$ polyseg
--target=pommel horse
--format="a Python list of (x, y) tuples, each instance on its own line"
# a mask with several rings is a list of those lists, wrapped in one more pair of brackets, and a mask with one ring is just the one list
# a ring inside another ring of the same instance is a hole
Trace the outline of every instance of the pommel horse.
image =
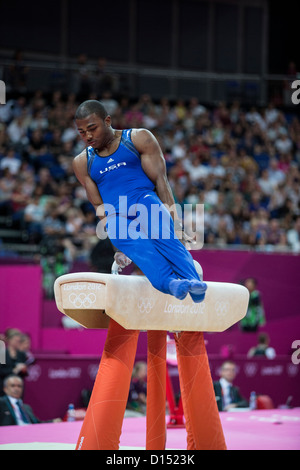
[[(189, 295), (182, 301), (156, 290), (145, 276), (129, 275), (118, 275), (120, 269), (114, 261), (111, 274), (97, 273), (74, 273), (61, 276), (55, 281), (54, 288), (55, 298), (58, 310), (88, 329), (108, 329), (104, 350), (88, 407), (77, 444), (76, 449), (89, 450), (118, 450), (136, 351), (139, 331), (147, 331), (148, 346), (147, 357), (147, 385), (146, 450), (164, 450), (166, 442), (165, 406), (166, 402), (166, 332), (176, 332), (175, 338), (181, 395), (187, 433), (187, 450), (225, 450), (226, 445), (217, 407), (209, 365), (204, 341), (203, 332), (222, 332), (241, 320), (246, 314), (249, 298), (249, 292), (244, 286), (230, 283), (208, 282), (205, 300), (201, 303), (194, 303)], [(198, 274), (203, 277), (202, 269), (199, 263), (194, 261)]]

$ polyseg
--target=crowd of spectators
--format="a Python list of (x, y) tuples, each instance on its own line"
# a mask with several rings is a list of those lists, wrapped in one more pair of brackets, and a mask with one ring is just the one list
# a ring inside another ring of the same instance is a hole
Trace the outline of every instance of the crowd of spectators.
[[(170, 184), (177, 204), (190, 204), (194, 209), (190, 215), (196, 227), (198, 214), (196, 206), (204, 204), (204, 245), (245, 245), (257, 249), (300, 251), (300, 121), (297, 115), (288, 114), (271, 103), (262, 109), (255, 107), (244, 109), (240, 102), (223, 103), (207, 108), (195, 98), (185, 101), (170, 102), (166, 97), (154, 103), (149, 95), (144, 95), (134, 102), (125, 97), (118, 99), (109, 91), (100, 96), (90, 95), (85, 98), (99, 98), (111, 114), (114, 129), (145, 127), (155, 134), (164, 153)], [(60, 256), (68, 263), (79, 257), (86, 259), (98, 240), (96, 233), (97, 219), (83, 189), (76, 179), (72, 170), (72, 158), (84, 149), (74, 124), (74, 114), (79, 102), (75, 92), (64, 97), (58, 90), (49, 96), (38, 90), (33, 96), (23, 95), (9, 100), (0, 109), (0, 218), (9, 217), (13, 226), (21, 228), (27, 235), (26, 244), (40, 244), (45, 254)]]

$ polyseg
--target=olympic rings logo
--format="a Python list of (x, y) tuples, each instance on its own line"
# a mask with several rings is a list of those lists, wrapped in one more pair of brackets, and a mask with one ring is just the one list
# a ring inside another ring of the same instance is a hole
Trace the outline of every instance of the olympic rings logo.
[(138, 308), (140, 312), (141, 313), (145, 313), (149, 314), (152, 309), (154, 305), (154, 303), (152, 299), (148, 298), (140, 298), (138, 302)]
[(82, 307), (86, 308), (91, 307), (91, 305), (95, 303), (96, 299), (96, 295), (93, 293), (88, 294), (82, 293), (78, 294), (72, 293), (69, 296), (69, 301), (77, 308), (82, 308)]
[(215, 309), (218, 316), (224, 316), (228, 313), (229, 309), (229, 302), (221, 301), (217, 301), (215, 305)]

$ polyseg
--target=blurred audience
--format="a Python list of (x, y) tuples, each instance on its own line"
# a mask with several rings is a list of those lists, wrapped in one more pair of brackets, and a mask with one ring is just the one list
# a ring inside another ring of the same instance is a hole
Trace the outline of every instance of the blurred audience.
[[(272, 103), (261, 109), (256, 108), (244, 109), (240, 103), (227, 104), (223, 102), (209, 109), (200, 104), (195, 97), (186, 102), (182, 100), (173, 103), (164, 97), (160, 103), (154, 103), (149, 95), (143, 94), (137, 102), (131, 103), (125, 98), (117, 100), (111, 87), (100, 87), (102, 93), (92, 95), (104, 101), (112, 116), (114, 128), (147, 127), (155, 134), (164, 152), (170, 182), (176, 202), (180, 204), (204, 204), (205, 212), (204, 243), (222, 246), (245, 245), (256, 249), (300, 251), (299, 236), (300, 198), (300, 123), (299, 118), (276, 108)], [(94, 213), (73, 173), (72, 158), (84, 149), (73, 123), (74, 113), (83, 95), (87, 98), (95, 80), (87, 64), (87, 56), (81, 55), (78, 59), (79, 68), (76, 80), (75, 92), (65, 96), (55, 91), (50, 98), (38, 90), (32, 97), (26, 96), (11, 100), (1, 109), (0, 122), (0, 170), (1, 174), (0, 197), (0, 215), (12, 217), (14, 224), (28, 231), (29, 243), (37, 243), (47, 236), (41, 225), (49, 202), (56, 205), (55, 224), (62, 237), (57, 237), (60, 250), (66, 253), (68, 261), (78, 257), (88, 257), (85, 232), (85, 221), (87, 213)], [(100, 82), (105, 75), (105, 60), (100, 58), (98, 73)], [(96, 220), (90, 215), (90, 223), (96, 225)], [(197, 218), (197, 214), (192, 211), (191, 218)], [(96, 236), (92, 244), (97, 242)]]
[[(190, 210), (182, 210), (183, 221), (201, 244), (222, 247), (237, 246), (264, 251), (300, 251), (300, 121), (297, 115), (288, 114), (271, 103), (264, 107), (245, 108), (238, 101), (228, 104), (223, 102), (211, 107), (203, 106), (196, 97), (186, 101), (181, 99), (173, 102), (164, 97), (158, 102), (154, 102), (149, 94), (144, 94), (133, 103), (126, 96), (120, 97), (115, 93), (115, 78), (109, 74), (105, 58), (100, 57), (96, 71), (89, 66), (88, 57), (83, 54), (78, 57), (78, 70), (72, 81), (73, 88), (67, 96), (56, 90), (50, 95), (38, 90), (32, 95), (20, 92), (18, 97), (9, 99), (0, 109), (0, 229), (7, 228), (20, 232), (19, 243), (38, 247), (35, 259), (40, 261), (44, 275), (44, 287), (47, 298), (53, 297), (51, 283), (56, 276), (67, 272), (75, 261), (89, 262), (91, 254), (99, 241), (96, 231), (98, 221), (82, 187), (75, 178), (72, 168), (72, 159), (84, 148), (73, 122), (75, 111), (82, 100), (90, 98), (102, 99), (111, 114), (114, 128), (147, 127), (154, 133), (163, 150), (169, 179), (176, 203), (182, 207), (188, 203)], [(5, 237), (0, 239), (1, 255), (5, 254)], [(242, 324), (242, 330), (249, 327), (249, 314)], [(10, 254), (15, 255), (13, 244), (9, 243)]]

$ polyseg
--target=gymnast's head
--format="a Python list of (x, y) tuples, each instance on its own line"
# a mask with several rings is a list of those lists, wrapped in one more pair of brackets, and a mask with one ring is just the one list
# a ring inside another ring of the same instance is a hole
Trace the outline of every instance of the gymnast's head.
[(75, 113), (75, 120), (78, 131), (81, 137), (87, 146), (91, 146), (98, 150), (104, 147), (111, 138), (113, 134), (113, 130), (111, 126), (111, 118), (102, 103), (96, 100), (87, 100), (80, 104)]
[(87, 100), (82, 103), (79, 106), (76, 111), (75, 116), (75, 121), (79, 120), (84, 119), (93, 114), (94, 114), (104, 121), (108, 114), (105, 108), (101, 102), (96, 100)]

